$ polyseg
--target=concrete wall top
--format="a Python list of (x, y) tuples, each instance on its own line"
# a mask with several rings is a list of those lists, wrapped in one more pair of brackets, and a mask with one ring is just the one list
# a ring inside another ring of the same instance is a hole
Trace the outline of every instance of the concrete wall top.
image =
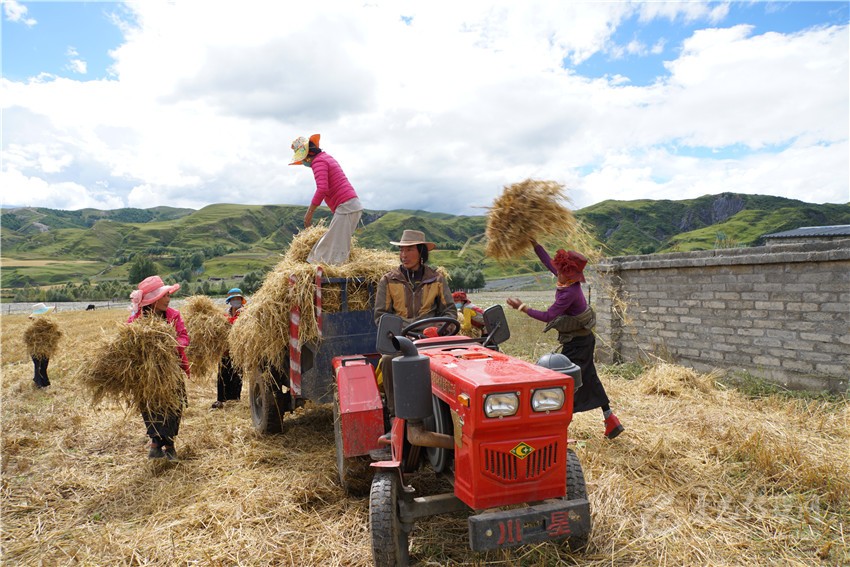
[(595, 265), (598, 271), (655, 269), (748, 264), (760, 264), (806, 262), (820, 262), (850, 260), (850, 238), (825, 241), (814, 241), (799, 243), (753, 247), (658, 254), (623, 256), (603, 259)]

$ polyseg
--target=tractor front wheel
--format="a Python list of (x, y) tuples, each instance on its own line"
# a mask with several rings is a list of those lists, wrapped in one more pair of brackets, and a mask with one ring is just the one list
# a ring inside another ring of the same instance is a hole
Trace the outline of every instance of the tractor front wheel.
[(343, 451), (343, 437), (340, 419), (339, 396), (335, 391), (333, 403), (333, 410), (334, 432), (336, 448), (336, 457), (339, 480), (342, 487), (347, 494), (353, 496), (364, 496), (369, 494), (372, 477), (373, 469), (370, 465), (372, 459), (368, 456), (345, 457)]
[(283, 430), (282, 419), (286, 412), (292, 410), (292, 398), (290, 393), (282, 390), (273, 372), (271, 376), (264, 376), (260, 368), (255, 368), (250, 372), (249, 393), (252, 421), (255, 429), (258, 433), (265, 434), (279, 433)]
[[(575, 452), (571, 449), (567, 449), (567, 481), (566, 500), (587, 499), (587, 495), (586, 484), (581, 464)], [(589, 540), (590, 530), (585, 535), (571, 537), (567, 539), (570, 550), (575, 551), (581, 550), (587, 546)]]
[(381, 470), (376, 472), (372, 482), (370, 494), (369, 517), (373, 559), (376, 567), (407, 566), (409, 562), (408, 535), (401, 524), (398, 513), (398, 500), (401, 488), (398, 472), (394, 471)]

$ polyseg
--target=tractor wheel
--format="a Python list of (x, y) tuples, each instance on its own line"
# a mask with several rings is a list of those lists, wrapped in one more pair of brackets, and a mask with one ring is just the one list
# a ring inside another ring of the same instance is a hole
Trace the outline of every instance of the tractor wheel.
[[(585, 480), (581, 464), (575, 452), (571, 449), (567, 449), (567, 485), (566, 500), (583, 499), (587, 499), (587, 493)], [(572, 551), (577, 551), (585, 548), (589, 540), (589, 532), (581, 536), (570, 537), (567, 540), (569, 546)]]
[(400, 481), (397, 471), (383, 471), (377, 471), (372, 481), (370, 494), (369, 517), (373, 559), (376, 567), (384, 567), (407, 566), (409, 562), (408, 535), (402, 526), (398, 514), (398, 499), (401, 488)]
[[(452, 435), (454, 431), (449, 406), (432, 393), (433, 415), (425, 420), (425, 425), (428, 430), (443, 434)], [(432, 448), (430, 447), (426, 449), (429, 462), (436, 473), (441, 473), (448, 469), (452, 463), (453, 451), (442, 448)]]
[(274, 381), (266, 379), (259, 369), (255, 368), (250, 372), (249, 393), (252, 421), (255, 429), (258, 433), (265, 434), (279, 433), (283, 430), (282, 421), (284, 414), (292, 409), (292, 398), (289, 392), (284, 393), (281, 389), (276, 376)]
[(336, 458), (339, 480), (342, 487), (348, 495), (362, 497), (369, 493), (374, 469), (370, 465), (371, 459), (368, 455), (364, 456), (347, 457), (343, 456), (343, 445), (338, 394), (334, 392), (333, 411), (334, 432), (336, 448)]

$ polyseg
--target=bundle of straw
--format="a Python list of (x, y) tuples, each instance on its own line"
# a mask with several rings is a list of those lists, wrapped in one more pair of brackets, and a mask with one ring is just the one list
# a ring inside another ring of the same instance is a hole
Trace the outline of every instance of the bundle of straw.
[[(328, 231), (323, 225), (316, 225), (302, 231), (296, 235), (284, 257), (266, 277), (260, 289), (255, 293), (234, 324), (228, 339), (230, 355), (235, 365), (242, 368), (246, 376), (252, 368), (262, 368), (266, 363), (282, 368), (288, 353), (290, 312), (293, 305), (300, 308), (299, 340), (302, 344), (319, 340), (315, 310), (316, 266), (306, 263), (305, 259), (316, 242)], [(361, 278), (359, 282), (348, 281), (349, 309), (370, 309), (368, 287), (377, 283), (384, 274), (399, 265), (397, 256), (391, 252), (359, 248), (354, 241), (348, 263), (323, 266), (325, 277)], [(339, 310), (341, 288), (336, 286), (329, 297), (333, 309)], [(294, 286), (290, 282), (290, 276), (294, 276)]]
[(707, 394), (714, 390), (717, 375), (713, 373), (707, 374), (700, 374), (692, 369), (668, 363), (661, 363), (648, 369), (639, 379), (639, 388), (642, 393), (647, 394), (674, 397), (682, 396), (687, 393), (698, 393)]
[(178, 345), (174, 327), (163, 318), (152, 316), (144, 316), (129, 324), (119, 324), (114, 338), (104, 337), (89, 357), (84, 358), (76, 376), (91, 394), (94, 405), (105, 398), (110, 398), (139, 410), (160, 413), (177, 413), (184, 402), (185, 378), (176, 349)]
[(190, 337), (190, 344), (186, 351), (191, 367), (193, 376), (204, 376), (218, 368), (221, 359), (228, 349), (228, 337), (231, 327), (223, 308), (215, 305), (210, 297), (202, 295), (197, 295), (187, 298), (181, 310), (184, 321)]
[(555, 181), (527, 180), (505, 187), (502, 195), (495, 200), (493, 206), (489, 209), (485, 234), (487, 240), (486, 249), (487, 255), (501, 261), (512, 259), (522, 255), (532, 246), (532, 240), (538, 240), (544, 235), (562, 235), (571, 233), (576, 228), (577, 222), (573, 214), (563, 203), (568, 201), (563, 186)]
[(40, 317), (35, 319), (25, 331), (23, 337), (29, 356), (39, 358), (50, 358), (56, 351), (58, 343), (62, 336), (62, 332), (54, 321), (45, 317)]

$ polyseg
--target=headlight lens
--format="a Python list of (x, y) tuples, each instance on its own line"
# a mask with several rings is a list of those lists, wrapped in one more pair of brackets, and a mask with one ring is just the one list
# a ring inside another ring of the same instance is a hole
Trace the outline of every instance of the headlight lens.
[(560, 388), (548, 388), (535, 390), (532, 396), (532, 409), (536, 412), (559, 411), (563, 407), (565, 400), (565, 396), (564, 389)]
[(518, 411), (519, 403), (519, 399), (517, 393), (501, 393), (499, 394), (491, 394), (486, 396), (484, 402), (484, 410), (487, 417), (492, 418), (510, 416), (514, 415)]

